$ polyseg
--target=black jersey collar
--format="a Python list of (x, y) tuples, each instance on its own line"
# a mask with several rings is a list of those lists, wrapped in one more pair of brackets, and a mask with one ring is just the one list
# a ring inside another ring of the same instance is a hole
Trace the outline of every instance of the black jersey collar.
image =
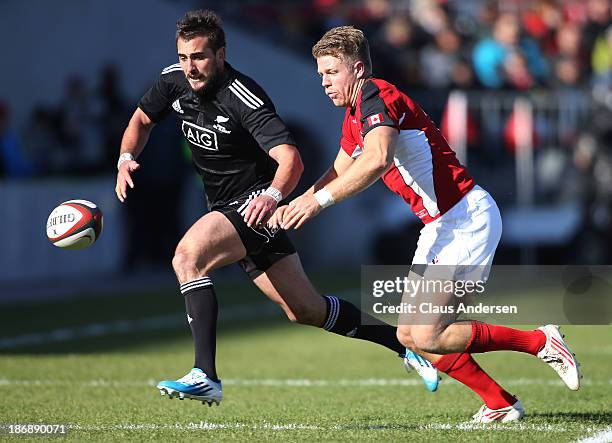
[(218, 89), (225, 87), (235, 78), (236, 74), (235, 75), (236, 71), (227, 61), (224, 61), (224, 70), (220, 77), (218, 84)]

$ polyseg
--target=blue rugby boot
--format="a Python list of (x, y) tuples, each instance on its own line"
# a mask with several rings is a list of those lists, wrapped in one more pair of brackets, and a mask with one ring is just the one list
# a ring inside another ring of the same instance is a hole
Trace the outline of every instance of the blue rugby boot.
[(167, 395), (170, 399), (177, 397), (181, 400), (186, 398), (194, 400), (198, 400), (211, 406), (213, 402), (219, 405), (222, 398), (222, 387), (221, 382), (215, 382), (209, 379), (201, 369), (197, 368), (193, 368), (187, 375), (175, 381), (169, 381), (167, 380), (159, 382), (157, 386), (162, 396)]
[(404, 366), (409, 373), (414, 369), (419, 375), (423, 379), (426, 389), (432, 392), (436, 392), (440, 378), (437, 369), (426, 359), (407, 349), (403, 359)]

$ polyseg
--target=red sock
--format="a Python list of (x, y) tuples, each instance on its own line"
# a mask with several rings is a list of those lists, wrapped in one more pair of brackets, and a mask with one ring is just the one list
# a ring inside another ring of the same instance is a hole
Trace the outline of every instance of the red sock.
[(517, 402), (516, 398), (506, 391), (487, 374), (468, 353), (456, 353), (442, 356), (433, 366), (465, 385), (481, 397), (484, 403), (491, 409), (498, 409), (507, 407)]
[(546, 336), (541, 330), (526, 331), (474, 321), (472, 321), (472, 336), (466, 348), (466, 352), (473, 353), (479, 353), (502, 350), (508, 350), (522, 352), (535, 355), (543, 348), (546, 343)]

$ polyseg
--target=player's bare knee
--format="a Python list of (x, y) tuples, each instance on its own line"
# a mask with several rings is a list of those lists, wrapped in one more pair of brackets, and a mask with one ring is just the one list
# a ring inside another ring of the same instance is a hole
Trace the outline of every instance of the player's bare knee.
[(413, 346), (414, 346), (413, 350), (426, 352), (431, 353), (436, 353), (439, 349), (439, 344), (438, 335), (432, 330), (428, 328), (423, 329), (419, 328), (413, 328), (412, 333)]
[(415, 350), (415, 345), (412, 337), (410, 328), (405, 326), (399, 326), (396, 331), (396, 335), (398, 340), (402, 345), (411, 350)]
[(202, 258), (195, 252), (183, 249), (177, 249), (172, 260), (172, 266), (176, 275), (181, 283), (184, 283), (195, 278), (198, 278), (207, 275), (207, 271), (206, 266), (202, 266)]
[(396, 335), (399, 342), (404, 346), (409, 349), (414, 350), (414, 341), (413, 341), (410, 327), (400, 325), (396, 331)]
[(185, 273), (189, 270), (194, 268), (196, 263), (196, 258), (194, 254), (190, 253), (186, 250), (177, 250), (172, 260), (172, 266), (174, 270), (177, 274)]

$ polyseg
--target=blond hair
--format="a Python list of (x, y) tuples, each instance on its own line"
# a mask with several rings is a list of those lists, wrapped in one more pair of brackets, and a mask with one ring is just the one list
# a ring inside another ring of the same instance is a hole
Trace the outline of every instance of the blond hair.
[(366, 75), (372, 75), (372, 65), (370, 56), (368, 40), (362, 31), (352, 26), (341, 26), (333, 28), (325, 33), (321, 39), (313, 46), (312, 51), (313, 58), (317, 58), (329, 55), (350, 63), (357, 61), (362, 61), (365, 67)]

